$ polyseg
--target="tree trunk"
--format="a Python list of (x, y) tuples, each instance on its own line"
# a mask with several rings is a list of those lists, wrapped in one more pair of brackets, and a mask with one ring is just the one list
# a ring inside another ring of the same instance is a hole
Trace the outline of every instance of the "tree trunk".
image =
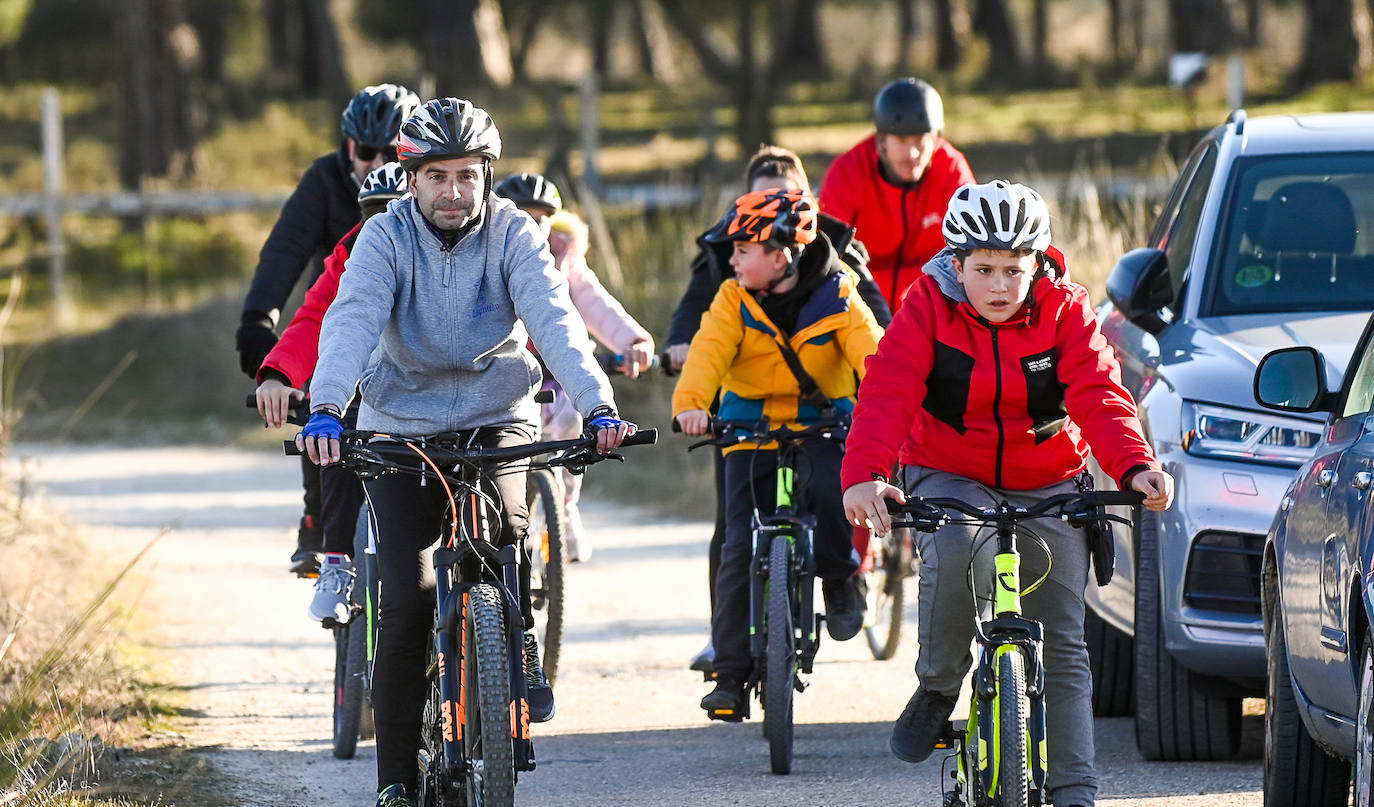
[(774, 11), (773, 67), (774, 77), (789, 80), (822, 78), (827, 71), (819, 31), (819, 0), (792, 0), (786, 3), (775, 0), (770, 6)]
[(1004, 0), (976, 0), (972, 23), (973, 31), (983, 37), (988, 43), (989, 57), (985, 79), (993, 85), (1008, 86), (1020, 82), (1022, 66), (1017, 39)]
[(434, 77), (437, 96), (469, 97), (474, 88), (509, 85), (512, 77), (510, 50), (497, 0), (424, 0), (423, 9), (425, 22), (422, 46), (422, 59), (425, 71)]
[(187, 23), (180, 0), (128, 0), (120, 4), (118, 31), (121, 50), (124, 108), (120, 169), (121, 184), (128, 189), (139, 189), (145, 177), (171, 176), (179, 178), (191, 175), (195, 167), (197, 115), (192, 96), (192, 75), (199, 55), (195, 32)]
[(630, 0), (635, 43), (641, 68), (645, 75), (664, 83), (675, 83), (679, 77), (672, 55), (672, 45), (661, 9), (654, 0)]
[(913, 70), (911, 53), (916, 43), (918, 31), (915, 4), (915, 0), (897, 0), (896, 4), (898, 15), (898, 40), (897, 45), (898, 55), (896, 67), (896, 73), (903, 75), (909, 75)]
[(736, 83), (737, 139), (743, 153), (750, 154), (761, 144), (772, 143), (774, 139), (771, 111), (773, 99), (771, 95), (768, 77), (769, 72), (760, 63), (754, 41), (755, 23), (757, 19), (757, 0), (741, 0), (738, 5), (740, 15), (738, 37), (740, 59)]
[(1244, 0), (1246, 16), (1246, 45), (1251, 48), (1260, 46), (1263, 35), (1263, 0)]
[(1302, 60), (1293, 76), (1295, 83), (1302, 85), (1325, 81), (1348, 81), (1361, 77), (1368, 67), (1367, 56), (1371, 44), (1367, 9), (1356, 9), (1356, 0), (1305, 0), (1306, 13), (1306, 27)]
[(291, 71), (288, 66), (296, 63), (296, 49), (292, 46), (300, 40), (296, 31), (299, 21), (293, 0), (264, 0), (263, 5), (264, 20), (268, 52), (268, 70), (280, 81), (289, 83)]
[(617, 16), (616, 11), (619, 4), (616, 0), (591, 0), (586, 6), (587, 19), (590, 24), (592, 59), (592, 67), (604, 87), (610, 68), (613, 26)]
[(1108, 35), (1110, 46), (1112, 68), (1114, 72), (1121, 69), (1127, 62), (1124, 50), (1125, 39), (1123, 30), (1124, 26), (1122, 0), (1107, 0), (1108, 12)]
[(1204, 52), (1210, 54), (1226, 53), (1236, 45), (1236, 32), (1225, 0), (1168, 0), (1172, 24), (1173, 51), (1178, 52)]
[(1032, 61), (1037, 80), (1041, 82), (1052, 82), (1054, 70), (1048, 55), (1048, 0), (1035, 0), (1033, 5), (1032, 28)]
[(208, 84), (219, 84), (223, 78), (223, 69), (228, 51), (228, 27), (232, 4), (226, 0), (202, 0), (191, 4), (187, 11), (187, 19), (195, 29), (201, 50), (201, 75)]
[(342, 61), (341, 47), (337, 28), (329, 8), (329, 0), (298, 0), (297, 7), (301, 16), (300, 34), (299, 87), (307, 95), (328, 97), (342, 107), (353, 94)]
[(526, 10), (526, 15), (519, 27), (518, 39), (512, 42), (512, 70), (513, 78), (517, 80), (523, 80), (527, 78), (527, 63), (529, 51), (535, 40), (540, 25), (550, 4), (550, 0), (533, 0)]
[(938, 70), (947, 71), (955, 69), (961, 61), (962, 53), (958, 31), (955, 22), (953, 0), (932, 0), (935, 14), (936, 40), (936, 65)]

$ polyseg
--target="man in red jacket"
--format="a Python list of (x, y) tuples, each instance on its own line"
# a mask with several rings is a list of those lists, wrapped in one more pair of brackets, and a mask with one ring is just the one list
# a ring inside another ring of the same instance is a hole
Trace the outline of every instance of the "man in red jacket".
[[(1174, 482), (1154, 457), (1111, 348), (1100, 332), (1085, 289), (1062, 278), (1050, 247), (1049, 214), (1042, 197), (1027, 187), (996, 181), (960, 188), (950, 200), (942, 231), (949, 246), (925, 267), (866, 366), (841, 471), (846, 516), (854, 524), (869, 523), (879, 535), (891, 528), (884, 501), (912, 496), (960, 498), (973, 504), (1029, 506), (1049, 496), (1076, 491), (1090, 451), (1122, 489), (1142, 492), (1151, 511), (1170, 507)], [(1054, 560), (1034, 551), (1022, 555), (1023, 580), (1047, 579), (1022, 599), (1026, 615), (1044, 624), (1046, 738), (1051, 749), (1046, 787), (1057, 806), (1092, 807), (1096, 796), (1090, 669), (1083, 637), (1084, 595), (1090, 558), (1083, 533), (1061, 522), (1045, 520), (1034, 525)], [(965, 579), (976, 548), (980, 565), (996, 547), (976, 537), (983, 531), (958, 521), (932, 534), (919, 533), (919, 649), (916, 671), (921, 684), (894, 725), (889, 747), (903, 761), (926, 760), (948, 719), (970, 665), (975, 607)], [(903, 490), (887, 483), (894, 459), (901, 461)]]
[(869, 269), (895, 313), (908, 286), (920, 276), (921, 267), (945, 246), (940, 228), (950, 196), (961, 186), (974, 180), (965, 156), (942, 137), (943, 109), (940, 96), (929, 84), (911, 77), (890, 82), (877, 95), (873, 106), (876, 132), (836, 159), (825, 176), (818, 200), (823, 212), (851, 224), (870, 253)]

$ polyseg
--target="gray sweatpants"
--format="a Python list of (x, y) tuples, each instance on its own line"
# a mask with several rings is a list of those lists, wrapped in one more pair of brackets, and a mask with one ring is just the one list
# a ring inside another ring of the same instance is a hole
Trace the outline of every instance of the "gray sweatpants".
[[(1022, 598), (1023, 613), (1045, 625), (1044, 659), (1047, 677), (1045, 698), (1048, 776), (1046, 786), (1055, 804), (1092, 806), (1097, 790), (1089, 660), (1084, 639), (1084, 591), (1088, 580), (1089, 557), (1084, 533), (1057, 519), (1034, 519), (1027, 526), (1046, 541), (1053, 555), (1050, 577), (1036, 591)], [(937, 532), (915, 534), (920, 566), (917, 674), (921, 687), (955, 698), (974, 661), (970, 651), (979, 612), (968, 586), (969, 562), (975, 562), (974, 580), (981, 602), (986, 602), (996, 544), (992, 529), (953, 524)], [(973, 504), (994, 504), (1005, 499), (1015, 505), (1029, 506), (1048, 496), (1077, 491), (1072, 479), (1036, 491), (999, 491), (954, 474), (911, 465), (903, 469), (904, 486), (909, 495), (958, 498)], [(1023, 588), (1045, 574), (1045, 553), (1021, 531), (1018, 542)]]

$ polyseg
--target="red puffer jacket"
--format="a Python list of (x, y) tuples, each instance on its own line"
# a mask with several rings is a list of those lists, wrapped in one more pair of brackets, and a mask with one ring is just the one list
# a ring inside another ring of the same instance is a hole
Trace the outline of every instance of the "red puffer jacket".
[(819, 197), (820, 208), (825, 212), (856, 227), (856, 236), (870, 252), (869, 269), (891, 308), (895, 313), (905, 291), (921, 274), (921, 268), (945, 246), (941, 226), (950, 198), (959, 187), (975, 180), (963, 154), (941, 138), (922, 179), (913, 185), (901, 186), (890, 183), (881, 176), (875, 136), (870, 136), (834, 161), (825, 176)]
[(905, 301), (868, 362), (843, 463), (842, 484), (845, 488), (877, 477), (886, 479), (894, 460), (952, 472), (1000, 489), (1033, 490), (1066, 480), (1084, 469), (1090, 446), (1103, 469), (1123, 487), (1135, 472), (1160, 467), (1142, 431), (1134, 401), (1121, 384), (1119, 365), (1097, 325), (1085, 288), (1067, 281), (1042, 278), (1033, 285), (1030, 300), (1009, 322), (994, 325), (981, 318), (970, 304), (947, 297), (936, 278), (926, 274), (912, 285)]

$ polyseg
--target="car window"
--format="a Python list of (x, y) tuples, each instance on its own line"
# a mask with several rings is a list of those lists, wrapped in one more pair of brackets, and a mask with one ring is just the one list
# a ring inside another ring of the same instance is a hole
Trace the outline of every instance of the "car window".
[(1340, 417), (1362, 416), (1368, 413), (1374, 401), (1374, 339), (1366, 344), (1366, 349), (1352, 378), (1349, 392)]
[(1202, 151), (1195, 155), (1194, 172), (1187, 188), (1179, 197), (1177, 211), (1171, 224), (1156, 247), (1165, 251), (1173, 296), (1172, 306), (1176, 309), (1182, 298), (1182, 290), (1187, 278), (1187, 270), (1196, 246), (1198, 230), (1204, 203), (1216, 162), (1218, 150), (1215, 143), (1209, 143)]
[(1374, 224), (1374, 153), (1266, 156), (1238, 160), (1218, 243), (1222, 245), (1203, 310), (1210, 315), (1351, 310), (1374, 308), (1374, 239), (1369, 228)]

